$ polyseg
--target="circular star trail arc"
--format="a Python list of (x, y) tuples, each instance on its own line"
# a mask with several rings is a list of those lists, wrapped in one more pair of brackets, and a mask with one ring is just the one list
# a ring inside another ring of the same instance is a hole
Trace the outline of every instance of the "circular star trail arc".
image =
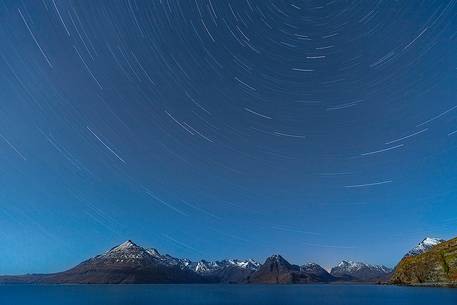
[[(3, 213), (6, 230), (18, 239), (39, 226), (39, 232), (51, 232), (55, 243), (73, 248), (68, 239), (82, 239), (88, 234), (111, 245), (111, 240), (138, 239), (186, 254), (191, 248), (218, 258), (229, 250), (260, 257), (283, 248), (298, 259), (297, 248), (316, 256), (321, 250), (329, 253), (322, 259), (333, 260), (335, 255), (309, 245), (323, 244), (342, 249), (344, 254), (356, 256), (361, 242), (392, 232), (392, 226), (409, 231), (412, 226), (445, 234), (448, 227), (439, 220), (455, 209), (445, 198), (456, 198), (451, 185), (455, 184), (457, 126), (457, 102), (455, 98), (457, 35), (456, 1), (208, 1), (45, 1), (1, 2), (0, 53), (1, 70), (0, 143)], [(218, 248), (213, 241), (224, 237), (228, 244)], [(15, 250), (26, 248), (35, 243), (29, 238)], [(385, 243), (400, 242), (392, 233)], [(62, 219), (67, 219), (79, 232), (65, 225)], [(48, 243), (36, 232), (35, 241)], [(439, 202), (440, 210), (434, 210), (432, 202)], [(411, 216), (406, 220), (397, 216), (406, 213)], [(280, 227), (290, 228), (286, 237)], [(356, 242), (352, 236), (364, 232)], [(299, 232), (319, 232), (310, 236)], [(152, 233), (142, 232), (146, 226)]]

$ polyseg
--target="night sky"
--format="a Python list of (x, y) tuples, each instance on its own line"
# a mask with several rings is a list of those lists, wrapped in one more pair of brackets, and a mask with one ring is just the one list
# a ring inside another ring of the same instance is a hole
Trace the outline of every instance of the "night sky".
[(180, 0), (122, 1), (1, 1), (0, 7), (0, 274), (61, 271), (128, 239), (173, 255), (192, 259), (253, 258), (260, 261), (277, 252), (295, 264), (314, 261), (327, 267), (344, 258), (393, 266), (403, 254), (426, 236), (449, 238), (457, 235), (457, 1), (253, 1)]

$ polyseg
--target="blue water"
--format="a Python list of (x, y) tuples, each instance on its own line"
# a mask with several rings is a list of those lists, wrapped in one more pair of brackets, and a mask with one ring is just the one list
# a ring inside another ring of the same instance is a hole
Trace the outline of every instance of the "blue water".
[(429, 288), (415, 288), (384, 286), (336, 285), (272, 285), (268, 286), (258, 285), (82, 285), (60, 286), (45, 286), (9, 285), (0, 287), (0, 305), (163, 305), (261, 305), (293, 305), (297, 304), (312, 305), (457, 305), (457, 289)]

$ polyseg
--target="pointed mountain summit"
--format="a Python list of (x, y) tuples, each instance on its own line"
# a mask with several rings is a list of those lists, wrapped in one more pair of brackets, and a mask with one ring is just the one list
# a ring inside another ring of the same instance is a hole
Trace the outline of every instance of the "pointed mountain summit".
[(317, 264), (306, 266), (303, 268), (297, 265), (290, 264), (289, 262), (280, 255), (276, 254), (267, 258), (263, 265), (261, 265), (259, 269), (250, 276), (248, 282), (253, 283), (275, 284), (279, 283), (283, 284), (304, 283), (319, 283), (332, 281), (333, 277), (320, 267), (324, 272), (322, 273), (318, 272)]
[(427, 237), (424, 239), (412, 249), (407, 253), (406, 253), (404, 257), (411, 257), (420, 255), (428, 251), (435, 246), (441, 243), (445, 242), (445, 240), (439, 238), (435, 238)]
[(271, 284), (276, 283), (293, 283), (295, 274), (298, 274), (300, 270), (299, 266), (293, 265), (291, 264), (280, 255), (276, 254), (269, 257), (265, 260), (264, 264), (260, 266), (259, 270), (252, 274), (250, 278), (249, 277), (249, 282), (254, 283), (267, 283)]
[(132, 241), (130, 240), (128, 240), (123, 243), (119, 245), (114, 247), (109, 251), (107, 252), (114, 252), (123, 251), (134, 248), (141, 249), (141, 248)]
[(280, 255), (278, 254), (274, 254), (266, 259), (267, 262), (276, 263), (282, 265), (289, 265), (291, 264)]
[(119, 245), (114, 247), (108, 251), (104, 254), (97, 256), (91, 259), (93, 264), (96, 261), (104, 262), (106, 264), (136, 264), (153, 263), (155, 257), (149, 253), (146, 249), (139, 246), (130, 240), (129, 240)]

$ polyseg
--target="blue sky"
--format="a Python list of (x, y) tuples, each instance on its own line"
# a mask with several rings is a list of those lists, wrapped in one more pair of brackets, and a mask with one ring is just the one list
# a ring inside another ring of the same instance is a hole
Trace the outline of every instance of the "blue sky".
[(263, 259), (275, 252), (298, 264), (313, 260), (327, 267), (345, 258), (393, 266), (403, 254), (426, 236), (450, 238), (456, 235), (457, 105), (455, 87), (457, 74), (456, 13), (454, 1), (400, 2), (292, 2), (268, 0), (257, 3), (250, 1), (170, 1), (136, 2), (6, 1), (0, 7), (0, 186), (0, 274), (51, 272), (66, 269), (127, 239), (178, 257), (217, 259), (232, 257)]

